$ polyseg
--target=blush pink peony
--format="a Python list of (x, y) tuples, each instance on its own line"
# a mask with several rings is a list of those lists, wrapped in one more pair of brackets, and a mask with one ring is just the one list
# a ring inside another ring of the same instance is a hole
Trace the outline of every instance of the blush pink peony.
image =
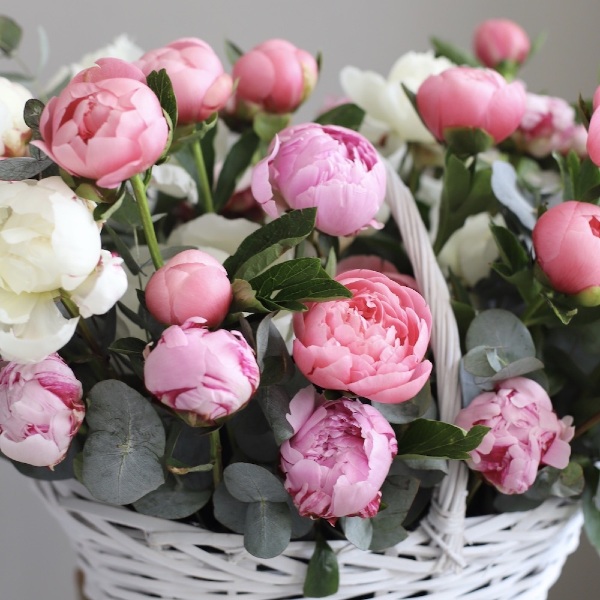
[(414, 397), (424, 386), (431, 372), (432, 363), (424, 358), (428, 348), (432, 323), (430, 310), (422, 296), (413, 289), (399, 284), (382, 274), (366, 269), (359, 269), (342, 273), (335, 278), (352, 292), (353, 298), (310, 304), (307, 312), (294, 314), (294, 330), (293, 355), (299, 369), (314, 384), (326, 389), (348, 391), (371, 400), (384, 403), (401, 403)]
[(470, 467), (482, 473), (483, 477), (503, 494), (522, 494), (533, 485), (540, 465), (547, 465), (560, 469), (568, 466), (571, 449), (569, 443), (574, 434), (571, 417), (558, 418), (553, 410), (551, 401), (545, 390), (534, 381), (523, 377), (517, 377), (499, 382), (493, 391), (481, 393), (465, 408), (461, 410), (455, 422), (459, 426), (467, 430), (476, 424), (491, 427), (478, 448), (471, 452)]
[(326, 126), (310, 123), (287, 128), (276, 137), (267, 156), (253, 170), (251, 188), (255, 197), (269, 215), (274, 217), (287, 208), (297, 209), (317, 207), (316, 227), (322, 232), (337, 236), (351, 235), (371, 224), (383, 202), (386, 188), (385, 168), (374, 147), (363, 136), (352, 130), (336, 126)]
[(288, 419), (295, 434), (281, 445), (281, 468), (285, 476), (285, 488), (290, 494), (301, 515), (314, 518), (323, 518), (334, 524), (338, 517), (350, 516), (373, 517), (379, 510), (381, 494), (380, 489), (387, 475), (393, 459), (397, 452), (397, 443), (394, 432), (387, 420), (374, 408), (357, 400), (345, 398), (328, 402), (310, 386), (299, 391), (291, 401)]
[(490, 19), (481, 23), (475, 30), (473, 43), (476, 56), (486, 67), (494, 68), (505, 62), (514, 62), (521, 65), (529, 55), (531, 45), (528, 35), (520, 25), (508, 19)]
[(230, 97), (232, 90), (232, 80), (229, 74), (225, 73), (221, 61), (211, 47), (201, 39), (189, 37), (176, 40), (164, 47), (147, 52), (136, 63), (147, 77), (150, 72), (165, 69), (171, 81), (177, 102), (179, 124), (197, 123), (203, 121), (223, 107)]
[(82, 386), (66, 363), (56, 354), (52, 354), (40, 362), (33, 364), (8, 363), (0, 372), (0, 450), (6, 456), (14, 460), (36, 466), (54, 466), (64, 459), (73, 438), (81, 425), (86, 410), (82, 401)]
[(163, 403), (178, 412), (192, 425), (213, 426), (244, 407), (257, 389), (260, 377), (259, 369), (253, 351), (239, 332), (225, 330), (209, 331), (200, 319), (190, 319), (181, 326), (173, 325), (165, 330), (155, 347), (147, 354), (144, 369), (144, 379), (147, 389)]
[(214, 327), (220, 324), (227, 314), (233, 295), (232, 289), (226, 271), (219, 261), (201, 250), (190, 249), (179, 253), (153, 274), (145, 289), (145, 300), (148, 309), (154, 317), (163, 323), (182, 325), (190, 317), (202, 317), (206, 327)]
[(144, 74), (135, 66), (119, 59), (107, 58), (98, 60), (96, 65), (77, 74), (57, 97), (52, 97), (42, 112), (40, 120), (41, 141), (31, 142), (41, 149), (61, 167), (71, 175), (96, 181), (98, 187), (115, 188), (129, 178), (150, 168), (159, 158), (165, 149), (169, 134), (169, 128), (158, 99), (146, 84)]

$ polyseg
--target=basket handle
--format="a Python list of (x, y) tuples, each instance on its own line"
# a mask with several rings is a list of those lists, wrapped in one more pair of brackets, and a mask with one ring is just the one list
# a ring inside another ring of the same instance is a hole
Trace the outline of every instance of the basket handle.
[[(439, 411), (441, 421), (452, 423), (461, 407), (461, 393), (459, 381), (459, 370), (461, 355), (460, 343), (457, 324), (451, 306), (451, 299), (446, 281), (439, 267), (427, 232), (411, 192), (388, 161), (384, 160), (387, 173), (386, 201), (397, 224), (421, 292), (430, 307), (433, 323), (431, 342), (435, 363)], [(456, 461), (450, 461), (449, 472), (436, 490), (428, 516), (423, 520), (422, 525), (434, 542), (442, 548), (443, 552), (438, 565), (439, 570), (445, 570), (453, 566), (465, 566), (461, 551), (464, 544), (464, 524), (466, 505), (466, 490), (468, 475), (465, 465)]]

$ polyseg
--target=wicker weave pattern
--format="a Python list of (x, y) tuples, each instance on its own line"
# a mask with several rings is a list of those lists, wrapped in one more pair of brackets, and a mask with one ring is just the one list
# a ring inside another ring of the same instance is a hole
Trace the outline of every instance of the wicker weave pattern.
[[(582, 519), (578, 504), (565, 501), (549, 501), (532, 511), (464, 519), (467, 475), (465, 466), (452, 462), (450, 472), (438, 490), (427, 517), (408, 539), (381, 555), (360, 551), (348, 542), (332, 542), (340, 563), (341, 590), (329, 600), (380, 598), (395, 600), (425, 596), (430, 600), (544, 600), (551, 585), (556, 581), (566, 557), (577, 548)], [(103, 505), (94, 501), (80, 483), (70, 482), (38, 482), (34, 484), (74, 544), (85, 579), (85, 593), (89, 600), (146, 600), (151, 597), (172, 600), (195, 600), (239, 596), (247, 600), (279, 600), (300, 598), (307, 562), (314, 550), (311, 542), (292, 542), (280, 557), (263, 561), (245, 552), (241, 535), (213, 533), (187, 525), (149, 517), (122, 508)], [(433, 341), (441, 419), (451, 422), (461, 406), (458, 373), (460, 354), (458, 332), (450, 306), (448, 288), (439, 270), (424, 227), (409, 191), (388, 165), (388, 203), (400, 229), (421, 290), (432, 310), (434, 326)]]

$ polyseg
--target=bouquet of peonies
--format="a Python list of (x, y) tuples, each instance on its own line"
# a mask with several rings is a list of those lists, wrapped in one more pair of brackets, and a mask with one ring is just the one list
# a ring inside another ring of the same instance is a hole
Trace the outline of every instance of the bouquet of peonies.
[[(306, 596), (324, 596), (337, 591), (336, 556), (327, 541), (345, 538), (363, 550), (382, 551), (406, 538), (427, 512), (435, 488), (447, 475), (449, 461), (466, 461), (471, 469), (467, 510), (470, 515), (535, 508), (550, 497), (582, 499), (590, 541), (600, 549), (600, 261), (600, 119), (592, 102), (580, 98), (576, 109), (562, 99), (530, 93), (516, 74), (532, 53), (528, 35), (515, 23), (492, 19), (474, 32), (474, 57), (437, 39), (432, 53), (409, 53), (398, 60), (387, 78), (347, 66), (340, 75), (346, 97), (304, 124), (291, 119), (317, 83), (320, 61), (287, 41), (272, 39), (245, 52), (228, 42), (229, 74), (211, 47), (198, 38), (184, 38), (145, 53), (125, 39), (63, 71), (34, 99), (21, 73), (0, 80), (0, 452), (25, 475), (46, 480), (76, 478), (97, 501), (215, 531), (243, 533), (245, 549), (259, 558), (277, 557), (293, 539), (316, 540), (304, 587)], [(413, 193), (450, 290), (463, 353), (460, 367), (463, 407), (452, 424), (440, 420), (429, 340), (437, 328), (413, 272), (397, 225), (384, 202), (389, 165)], [(17, 55), (22, 29), (8, 17), (0, 17), (0, 48), (6, 61)]]

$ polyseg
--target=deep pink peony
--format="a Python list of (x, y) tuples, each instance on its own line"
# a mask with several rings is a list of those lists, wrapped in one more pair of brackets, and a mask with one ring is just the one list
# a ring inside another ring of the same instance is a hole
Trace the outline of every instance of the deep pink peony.
[(227, 314), (233, 294), (226, 270), (218, 261), (204, 251), (192, 249), (181, 252), (168, 261), (152, 275), (145, 289), (145, 299), (147, 307), (151, 314), (162, 323), (182, 325), (186, 320), (192, 317), (204, 318), (206, 327), (214, 327), (220, 324)]
[(535, 480), (540, 464), (562, 469), (568, 465), (571, 449), (569, 443), (574, 434), (571, 416), (559, 420), (554, 411), (549, 396), (541, 386), (532, 380), (522, 377), (517, 377), (499, 382), (494, 391), (485, 392), (476, 397), (469, 406), (461, 410), (455, 422), (459, 426), (467, 430), (476, 424), (491, 427), (478, 448), (471, 452), (470, 467), (481, 472), (485, 479), (504, 494), (521, 494), (531, 487)]
[(52, 354), (40, 362), (33, 364), (8, 363), (0, 372), (0, 451), (10, 459), (36, 466), (54, 466), (64, 459), (72, 439), (77, 432), (84, 417), (85, 408), (82, 402), (82, 386), (71, 370), (58, 354)]
[(475, 53), (480, 62), (487, 67), (494, 68), (504, 62), (514, 62), (521, 65), (529, 55), (531, 45), (528, 35), (520, 25), (508, 19), (491, 19), (483, 22), (475, 29), (473, 44)]
[(286, 208), (299, 209), (317, 206), (317, 228), (325, 233), (336, 236), (351, 235), (371, 224), (384, 199), (386, 184), (385, 168), (374, 147), (363, 136), (352, 130), (336, 126), (325, 126), (309, 123), (283, 129), (271, 145), (269, 155), (257, 164), (252, 174), (252, 193), (270, 216), (276, 216)]
[(353, 297), (348, 299), (309, 304), (309, 311), (295, 314), (293, 324), (296, 337), (293, 343), (293, 356), (298, 367), (312, 383), (326, 389), (348, 391), (377, 402), (388, 403), (399, 403), (413, 398), (424, 386), (431, 372), (432, 363), (424, 358), (428, 348), (432, 323), (430, 310), (422, 296), (413, 289), (398, 284), (385, 275), (366, 269), (359, 269), (343, 273), (335, 278), (353, 292)]
[(136, 66), (118, 59), (107, 58), (98, 60), (96, 65), (77, 74), (58, 96), (51, 99), (43, 110), (40, 121), (40, 131), (43, 141), (31, 142), (42, 150), (71, 175), (96, 181), (99, 187), (113, 188), (134, 175), (143, 172), (154, 164), (165, 150), (169, 134), (168, 125), (157, 97), (145, 83), (145, 76)]
[(307, 52), (282, 39), (271, 39), (260, 44), (240, 57), (235, 63), (232, 73), (233, 79), (237, 81), (236, 100), (253, 105), (272, 113), (285, 113), (294, 111), (305, 100), (315, 87), (318, 76), (318, 67), (315, 58)]
[(494, 70), (460, 66), (448, 69), (439, 74), (428, 77), (417, 92), (417, 105), (419, 113), (426, 126), (439, 141), (444, 140), (446, 131), (458, 128), (476, 128), (484, 130), (498, 143), (513, 133), (520, 123), (526, 108), (526, 92), (522, 83), (517, 81), (509, 83)]
[(212, 48), (201, 39), (189, 37), (179, 39), (164, 47), (152, 50), (143, 55), (136, 63), (147, 77), (150, 72), (165, 69), (172, 83), (177, 102), (179, 124), (197, 123), (203, 121), (223, 107), (231, 96), (232, 82), (230, 75), (225, 73), (221, 62)]
[(374, 408), (357, 400), (345, 398), (328, 402), (310, 386), (299, 391), (291, 401), (288, 419), (295, 434), (281, 445), (281, 467), (285, 477), (285, 488), (290, 494), (301, 515), (316, 518), (323, 518), (334, 524), (338, 517), (349, 516), (372, 517), (378, 512), (381, 495), (380, 489), (387, 475), (393, 459), (397, 452), (397, 443), (394, 432), (387, 420)]
[(580, 300), (585, 304), (597, 304), (600, 300), (597, 296), (600, 289), (600, 264), (598, 260), (600, 253), (600, 207), (587, 202), (567, 201), (548, 209), (538, 220), (533, 230), (532, 238), (537, 262), (553, 289), (568, 295), (580, 295)]
[(260, 377), (259, 369), (253, 351), (239, 332), (223, 330), (211, 331), (204, 327), (201, 319), (190, 319), (181, 326), (173, 325), (165, 330), (157, 344), (147, 355), (144, 368), (144, 379), (147, 389), (163, 403), (181, 414), (192, 425), (212, 426), (244, 407), (257, 389)]

